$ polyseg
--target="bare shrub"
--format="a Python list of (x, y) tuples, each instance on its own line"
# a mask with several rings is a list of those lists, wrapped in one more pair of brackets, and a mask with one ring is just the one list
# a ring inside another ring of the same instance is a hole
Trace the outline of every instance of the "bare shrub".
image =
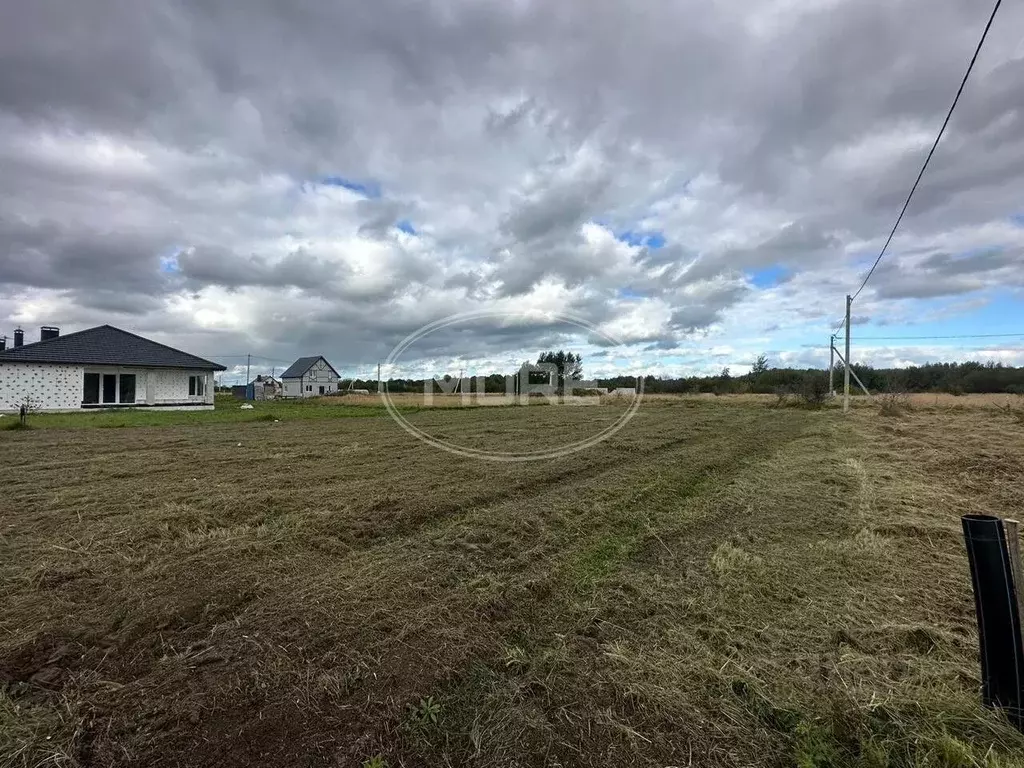
[(899, 391), (889, 391), (878, 396), (880, 415), (891, 417), (900, 417), (912, 409), (910, 398), (907, 393)]
[(810, 374), (794, 385), (776, 387), (774, 391), (776, 398), (771, 407), (779, 408), (790, 407), (795, 407), (813, 409), (821, 408), (827, 402), (830, 394), (826, 375)]
[(777, 387), (774, 392), (777, 398), (773, 406), (779, 408), (785, 407), (789, 404), (791, 392), (785, 387)]
[(1024, 425), (1024, 408), (1018, 408), (1010, 404), (1003, 406), (1004, 412), (1008, 414), (1016, 423)]
[(799, 395), (804, 406), (810, 408), (820, 408), (826, 403), (829, 395), (829, 391), (827, 379), (825, 375), (816, 373), (806, 376), (802, 382)]

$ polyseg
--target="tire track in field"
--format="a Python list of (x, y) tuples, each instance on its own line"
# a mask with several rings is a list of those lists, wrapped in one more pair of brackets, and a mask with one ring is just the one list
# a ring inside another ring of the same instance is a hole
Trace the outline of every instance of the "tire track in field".
[[(697, 467), (686, 473), (687, 480), (677, 488), (690, 495), (714, 474), (736, 463), (736, 458), (759, 452), (762, 444), (752, 438), (762, 433), (761, 422), (756, 419), (742, 429), (729, 432), (717, 429), (726, 425), (707, 420), (691, 426), (685, 434), (650, 442), (645, 441), (639, 449), (624, 450), (620, 447), (602, 454), (598, 448), (590, 449), (601, 457), (581, 464), (572, 457), (561, 460), (559, 468), (546, 470), (543, 474), (517, 478), (510, 483), (494, 482), (483, 490), (441, 502), (428, 498), (423, 505), (398, 502), (395, 506), (402, 517), (387, 525), (381, 525), (357, 539), (345, 542), (351, 549), (350, 555), (378, 546), (383, 541), (394, 545), (395, 539), (412, 540), (421, 531), (451, 523), (455, 518), (498, 503), (528, 504), (541, 498), (553, 488), (562, 486), (587, 490), (590, 482), (602, 478), (601, 486), (630, 485), (627, 475), (637, 475), (637, 468), (644, 468), (640, 475), (663, 466), (669, 470), (680, 457), (699, 450)], [(786, 433), (777, 420), (772, 418), (777, 427), (771, 434), (777, 439)], [(706, 432), (714, 432), (715, 438), (709, 442)], [(680, 447), (692, 445), (692, 450), (677, 451)], [(655, 428), (664, 429), (663, 422)]]
[[(746, 469), (772, 457), (806, 434), (812, 423), (805, 419), (757, 421), (688, 450), (679, 449), (690, 437), (665, 440), (626, 465), (608, 472), (623, 479), (612, 498), (602, 500), (604, 516), (586, 517), (586, 511), (576, 507), (567, 514), (583, 518), (580, 535), (545, 542), (548, 548), (533, 561), (516, 570), (499, 568), (503, 585), (481, 615), (463, 618), (474, 626), (473, 665), (462, 664), (431, 692), (451, 705), (452, 731), (491, 731), (500, 743), (503, 719), (479, 723), (480, 703), (498, 690), (527, 696), (532, 706), (554, 714), (572, 712), (580, 722), (602, 706), (628, 726), (633, 719), (630, 712), (620, 712), (622, 701), (607, 686), (594, 688), (591, 674), (598, 642), (607, 639), (608, 599), (614, 599), (601, 584), (621, 569), (633, 567), (650, 534), (636, 525), (635, 513), (657, 509), (660, 524), (675, 513), (684, 515), (678, 532), (699, 530), (703, 542), (715, 542), (716, 532), (705, 527), (707, 515), (691, 501), (715, 490)], [(538, 719), (530, 738), (546, 749), (559, 745), (555, 753), (568, 764), (574, 751), (606, 754), (609, 764), (633, 764), (638, 753), (649, 757), (666, 750), (663, 742), (645, 747), (629, 740), (616, 741), (605, 728), (583, 733), (566, 718), (556, 716)], [(525, 659), (572, 658), (573, 669), (508, 665), (508, 648), (519, 649)], [(592, 551), (607, 556), (607, 569), (591, 581), (579, 581), (579, 559)], [(439, 764), (441, 756), (419, 747), (400, 754), (413, 765)], [(443, 554), (433, 567), (458, 570), (464, 553)], [(547, 484), (529, 498), (534, 503), (548, 491)], [(641, 476), (630, 478), (638, 463), (646, 468)], [(723, 519), (715, 521), (716, 530), (736, 522)], [(637, 548), (622, 539), (634, 538)]]

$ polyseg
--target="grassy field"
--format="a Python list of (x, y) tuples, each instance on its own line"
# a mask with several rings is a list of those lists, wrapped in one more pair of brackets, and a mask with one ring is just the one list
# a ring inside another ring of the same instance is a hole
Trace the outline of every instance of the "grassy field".
[[(269, 421), (314, 420), (360, 417), (380, 417), (385, 415), (380, 395), (351, 395), (292, 400), (253, 401), (246, 403), (231, 396), (217, 394), (215, 409), (185, 411), (158, 409), (119, 408), (72, 412), (32, 412), (28, 418), (29, 428), (46, 429), (116, 428), (221, 424)], [(422, 394), (399, 393), (389, 396), (393, 406), (402, 413), (412, 413), (429, 408), (457, 409), (475, 407), (516, 405), (515, 399), (501, 395), (489, 395), (464, 400), (461, 395), (437, 395), (427, 404)], [(18, 415), (12, 413), (0, 415), (0, 430), (17, 429)], [(251, 405), (252, 409), (244, 409), (242, 405)]]
[[(27, 420), (31, 428), (49, 429), (112, 428), (201, 425), (282, 420), (316, 420), (357, 417), (376, 417), (381, 415), (380, 398), (350, 397), (316, 398), (308, 400), (284, 400), (253, 402), (253, 410), (242, 409), (243, 402), (231, 397), (217, 395), (214, 410), (183, 411), (159, 409), (100, 409), (82, 412), (54, 413), (39, 412), (30, 414)], [(421, 398), (399, 398), (395, 406), (410, 413), (419, 410)], [(13, 429), (19, 417), (15, 414), (6, 414), (0, 421), (0, 429)]]
[[(593, 449), (543, 463), (503, 464), (461, 459), (412, 441), (374, 402), (221, 409), (211, 414), (123, 413), (32, 417), (34, 429), (0, 432), (0, 584), (0, 766), (787, 766), (1023, 766), (1024, 737), (978, 703), (979, 676), (972, 596), (958, 518), (969, 511), (1018, 516), (1024, 504), (1024, 420), (1000, 401), (917, 402), (897, 418), (862, 400), (851, 414), (772, 407), (772, 398), (650, 398), (625, 429)], [(623, 406), (419, 410), (409, 403), (409, 421), (435, 434), (478, 447), (573, 440), (614, 420)]]

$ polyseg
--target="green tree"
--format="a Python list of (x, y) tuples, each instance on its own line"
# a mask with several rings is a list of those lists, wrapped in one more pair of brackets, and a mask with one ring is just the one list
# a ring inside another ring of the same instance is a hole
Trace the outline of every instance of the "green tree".
[(712, 385), (712, 390), (715, 394), (720, 395), (729, 394), (733, 392), (733, 383), (729, 367), (724, 367), (716, 380)]
[(558, 371), (558, 390), (560, 394), (566, 395), (566, 380), (581, 380), (583, 375), (582, 356), (574, 353), (558, 350), (557, 352), (549, 351), (543, 352), (538, 356), (537, 364), (554, 364)]
[(768, 371), (768, 359), (766, 355), (762, 354), (757, 357), (757, 358), (752, 367), (751, 372), (751, 376), (757, 376)]

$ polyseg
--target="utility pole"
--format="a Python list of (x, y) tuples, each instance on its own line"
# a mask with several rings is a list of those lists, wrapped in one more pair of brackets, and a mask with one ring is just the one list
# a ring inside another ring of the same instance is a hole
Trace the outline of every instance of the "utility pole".
[(849, 409), (850, 387), (850, 371), (851, 359), (850, 355), (851, 333), (851, 322), (850, 318), (851, 314), (852, 297), (847, 294), (846, 301), (845, 329), (844, 392), (844, 396), (843, 409), (845, 414)]
[(834, 343), (835, 337), (833, 333), (830, 337), (830, 358), (828, 376), (828, 388), (830, 397), (835, 397), (834, 380)]
[(251, 358), (251, 354), (247, 354), (247, 366), (246, 383), (245, 381), (246, 389), (246, 400), (250, 399), (249, 398), (248, 391), (248, 387), (250, 383), (250, 374)]
[(382, 392), (381, 369), (381, 363), (379, 360), (378, 365), (377, 378), (378, 386), (377, 390), (378, 394)]

